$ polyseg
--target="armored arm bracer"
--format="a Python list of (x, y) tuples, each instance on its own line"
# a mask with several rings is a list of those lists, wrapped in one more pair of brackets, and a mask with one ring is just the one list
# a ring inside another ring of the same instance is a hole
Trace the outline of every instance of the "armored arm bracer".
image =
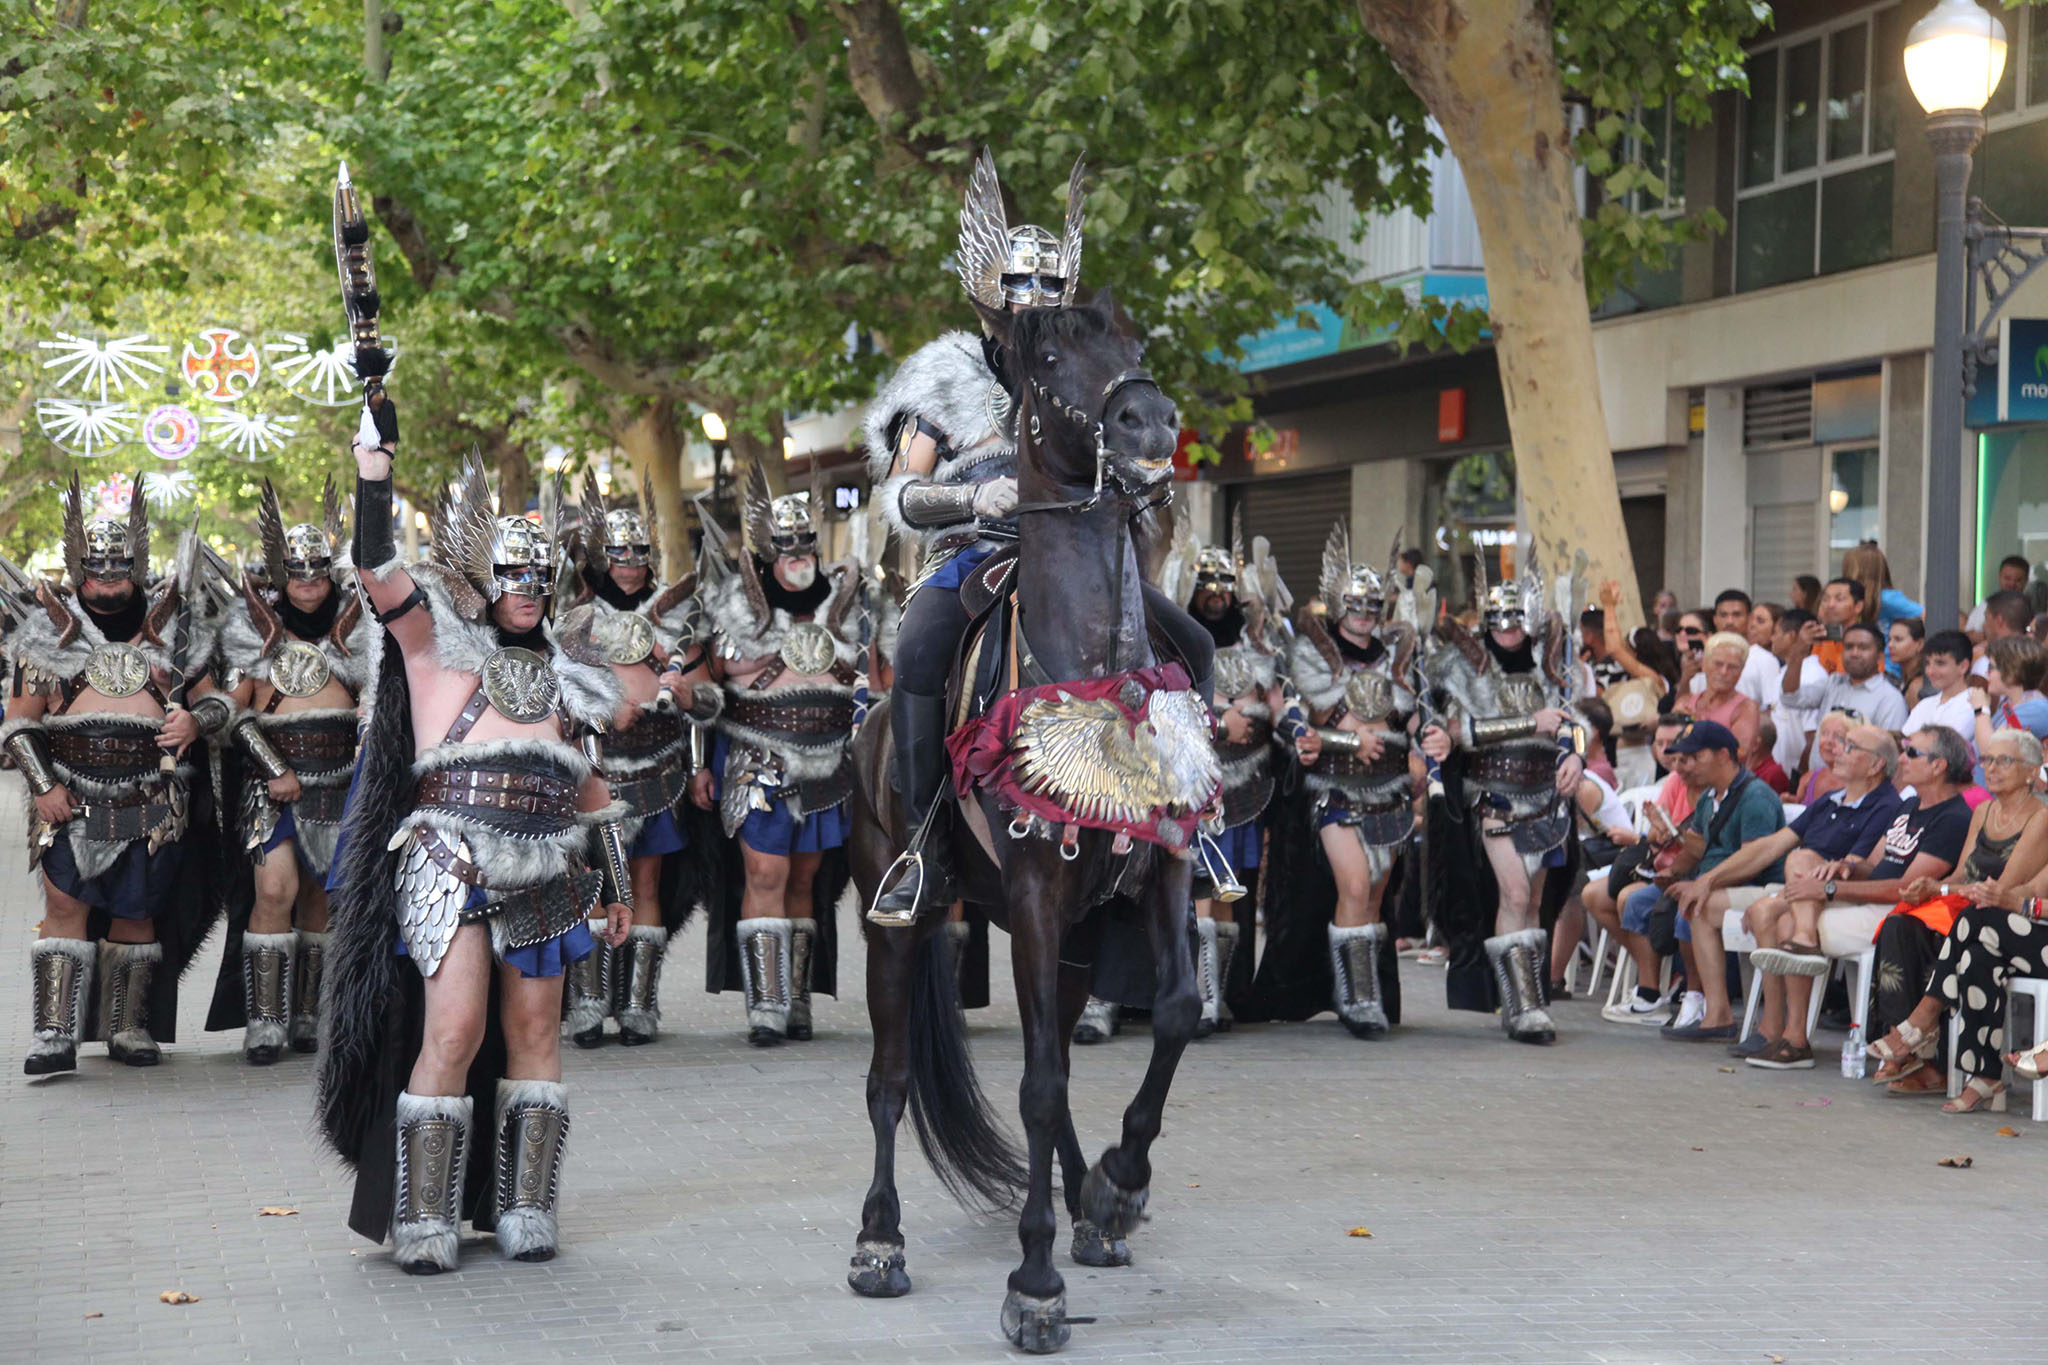
[(715, 722), (724, 709), (724, 691), (713, 683), (699, 682), (692, 685), (690, 700), (684, 709), (684, 715), (698, 726), (708, 726)]
[(211, 692), (190, 702), (187, 708), (198, 724), (202, 734), (211, 737), (219, 734), (234, 719), (235, 708), (231, 700), (221, 692)]
[[(602, 859), (601, 870), (608, 884), (607, 904), (622, 904), (630, 910), (634, 908), (632, 882), (622, 829), (616, 817), (596, 819), (596, 832)], [(601, 737), (596, 731), (586, 731), (581, 738), (580, 747), (595, 771), (601, 770), (602, 752)], [(626, 809), (614, 801), (612, 811)]]
[(1533, 737), (1538, 733), (1534, 716), (1498, 716), (1483, 718), (1474, 718), (1469, 721), (1471, 744), (1477, 748)]
[(292, 768), (262, 732), (256, 714), (246, 712), (234, 720), (230, 728), (230, 735), (265, 779), (276, 779), (292, 775)]
[(387, 566), (397, 553), (392, 531), (394, 508), (392, 479), (370, 480), (358, 475), (356, 489), (356, 516), (353, 552), (354, 562), (360, 571), (370, 572)]
[(47, 733), (40, 725), (24, 722), (6, 741), (5, 747), (24, 777), (34, 795), (42, 795), (60, 784), (51, 762)]
[(1356, 732), (1334, 727), (1316, 727), (1314, 731), (1320, 738), (1323, 748), (1327, 751), (1339, 753), (1355, 753), (1361, 748), (1361, 736)]
[(902, 485), (897, 493), (898, 511), (904, 523), (920, 530), (955, 525), (974, 520), (975, 484), (950, 484), (927, 480), (913, 480)]

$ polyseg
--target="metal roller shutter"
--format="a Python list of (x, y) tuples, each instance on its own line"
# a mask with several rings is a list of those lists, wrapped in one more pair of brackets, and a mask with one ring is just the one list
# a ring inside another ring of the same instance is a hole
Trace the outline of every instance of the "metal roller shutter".
[(1758, 601), (1787, 602), (1795, 576), (1812, 572), (1817, 556), (1815, 508), (1812, 503), (1762, 504), (1751, 508), (1752, 532), (1751, 558), (1752, 564), (1751, 594)]
[(1322, 549), (1334, 524), (1351, 513), (1351, 478), (1349, 469), (1331, 473), (1267, 479), (1230, 486), (1227, 505), (1233, 515), (1242, 508), (1248, 554), (1252, 537), (1263, 535), (1270, 541), (1284, 579), (1298, 606), (1305, 606), (1314, 598), (1320, 577)]

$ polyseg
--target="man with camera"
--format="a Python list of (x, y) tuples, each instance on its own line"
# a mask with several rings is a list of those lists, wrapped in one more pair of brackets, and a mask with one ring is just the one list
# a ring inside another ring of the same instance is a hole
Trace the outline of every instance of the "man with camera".
[(1802, 665), (1807, 657), (1828, 641), (1836, 628), (1819, 620), (1803, 623), (1786, 662), (1782, 701), (1791, 707), (1813, 710), (1822, 715), (1838, 710), (1850, 712), (1888, 732), (1901, 731), (1908, 716), (1903, 695), (1883, 676), (1884, 642), (1874, 626), (1855, 621), (1839, 629), (1841, 672), (1831, 672), (1823, 682), (1801, 684)]

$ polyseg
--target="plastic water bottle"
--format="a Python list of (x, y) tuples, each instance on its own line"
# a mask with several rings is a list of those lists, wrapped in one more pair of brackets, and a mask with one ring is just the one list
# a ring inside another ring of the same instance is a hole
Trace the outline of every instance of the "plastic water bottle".
[(1843, 1047), (1841, 1062), (1842, 1075), (1846, 1078), (1860, 1080), (1864, 1078), (1865, 1052), (1861, 1025), (1852, 1023)]

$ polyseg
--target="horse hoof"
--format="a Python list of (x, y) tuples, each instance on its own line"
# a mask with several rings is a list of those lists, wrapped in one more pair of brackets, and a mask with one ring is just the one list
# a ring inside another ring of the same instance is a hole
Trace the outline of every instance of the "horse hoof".
[(1046, 1299), (1028, 1296), (1013, 1289), (1006, 1295), (1001, 1318), (1002, 1330), (1012, 1345), (1032, 1354), (1045, 1354), (1059, 1351), (1070, 1338), (1063, 1292)]
[(1127, 1190), (1117, 1185), (1105, 1173), (1099, 1161), (1086, 1174), (1080, 1196), (1084, 1219), (1097, 1229), (1100, 1235), (1113, 1240), (1123, 1239), (1133, 1230), (1141, 1219), (1149, 1194), (1148, 1189)]
[(907, 1271), (902, 1246), (893, 1244), (861, 1242), (851, 1260), (848, 1282), (853, 1291), (864, 1297), (877, 1298), (900, 1297), (910, 1292), (912, 1286)]
[(1083, 1218), (1075, 1221), (1073, 1228), (1072, 1257), (1079, 1264), (1092, 1267), (1105, 1268), (1129, 1266), (1132, 1260), (1127, 1240), (1108, 1236), (1090, 1220)]

